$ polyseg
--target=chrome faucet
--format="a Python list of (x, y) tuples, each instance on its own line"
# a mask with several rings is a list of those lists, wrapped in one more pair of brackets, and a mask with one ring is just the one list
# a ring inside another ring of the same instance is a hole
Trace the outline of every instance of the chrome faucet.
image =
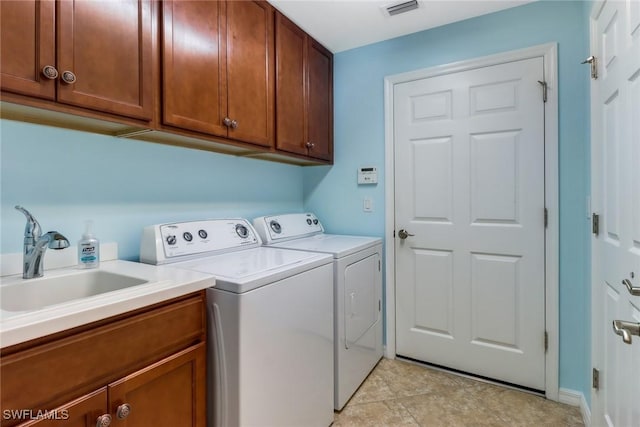
[(26, 216), (27, 221), (24, 233), (23, 268), (23, 278), (26, 279), (34, 278), (43, 276), (43, 260), (45, 252), (47, 248), (56, 249), (63, 249), (70, 246), (69, 241), (61, 234), (56, 231), (50, 231), (43, 235), (40, 225), (30, 212), (21, 206), (15, 206), (15, 208)]

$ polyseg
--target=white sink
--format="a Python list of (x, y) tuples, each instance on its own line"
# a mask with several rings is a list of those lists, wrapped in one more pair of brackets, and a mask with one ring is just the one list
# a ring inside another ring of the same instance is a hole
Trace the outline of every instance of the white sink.
[(147, 280), (101, 270), (96, 270), (59, 276), (22, 280), (15, 283), (0, 287), (0, 310), (11, 312), (19, 312), (37, 310), (54, 305), (106, 293), (147, 283)]

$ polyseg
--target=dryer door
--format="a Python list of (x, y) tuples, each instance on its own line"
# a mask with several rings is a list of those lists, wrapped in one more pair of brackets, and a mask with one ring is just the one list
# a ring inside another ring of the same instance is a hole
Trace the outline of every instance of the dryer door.
[[(346, 348), (354, 347), (363, 335), (377, 322), (380, 315), (381, 304), (379, 292), (381, 277), (379, 266), (380, 255), (375, 253), (346, 267), (344, 273), (344, 302), (344, 309)], [(357, 345), (366, 345), (364, 342)]]

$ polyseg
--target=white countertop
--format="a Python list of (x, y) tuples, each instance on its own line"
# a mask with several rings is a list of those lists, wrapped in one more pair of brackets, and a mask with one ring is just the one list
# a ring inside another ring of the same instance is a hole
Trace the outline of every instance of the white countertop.
[[(149, 282), (140, 285), (62, 303), (31, 311), (0, 311), (0, 348), (6, 347), (127, 312), (214, 286), (215, 282), (213, 275), (166, 266), (156, 266), (120, 260), (101, 261), (99, 270), (138, 278)], [(81, 270), (74, 266), (45, 271), (44, 277), (52, 277), (79, 274), (88, 270)], [(0, 286), (7, 286), (18, 283), (23, 280), (21, 275), (0, 277)]]

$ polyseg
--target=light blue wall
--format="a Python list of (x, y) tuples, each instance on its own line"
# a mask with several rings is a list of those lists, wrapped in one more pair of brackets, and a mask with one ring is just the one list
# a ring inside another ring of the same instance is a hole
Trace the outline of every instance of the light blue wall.
[[(317, 213), (329, 231), (343, 233), (371, 234), (380, 236), (384, 234), (384, 103), (383, 82), (385, 76), (486, 55), (552, 42), (558, 42), (559, 62), (559, 123), (560, 209), (560, 387), (582, 391), (589, 399), (590, 329), (589, 237), (586, 210), (586, 198), (588, 194), (589, 137), (588, 120), (589, 91), (588, 72), (580, 63), (588, 54), (588, 29), (582, 2), (557, 1), (551, 2), (543, 1), (348, 51), (335, 55), (334, 84), (335, 122), (335, 166), (304, 169), (304, 208)], [(374, 187), (356, 186), (356, 168), (365, 165), (377, 166), (380, 173), (380, 183)], [(362, 212), (363, 197), (373, 197), (374, 213)]]
[(165, 222), (231, 216), (251, 217), (279, 212), (300, 212), (303, 205), (303, 182), (301, 167), (111, 137), (5, 120), (0, 120), (1, 153), (1, 253), (21, 252), (25, 217), (13, 208), (20, 203), (34, 214), (45, 231), (56, 229), (75, 243), (82, 235), (85, 218), (94, 220), (94, 233), (104, 242), (118, 242), (121, 259), (137, 260), (139, 255), (139, 240), (143, 226)]

